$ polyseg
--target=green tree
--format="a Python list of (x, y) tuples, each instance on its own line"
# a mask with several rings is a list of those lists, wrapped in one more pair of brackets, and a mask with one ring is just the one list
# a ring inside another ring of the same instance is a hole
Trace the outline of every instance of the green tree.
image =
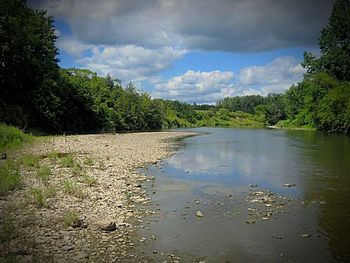
[(350, 82), (340, 82), (336, 87), (329, 91), (325, 97), (320, 101), (320, 108), (318, 114), (318, 127), (323, 130), (331, 132), (335, 132), (350, 133)]
[(307, 68), (308, 73), (324, 72), (340, 80), (350, 81), (350, 0), (336, 0), (327, 26), (322, 30), (320, 39), (319, 40), (319, 44), (321, 55), (318, 59), (310, 53), (304, 53), (304, 59), (303, 66)]
[[(33, 10), (27, 7), (25, 1), (17, 0), (0, 0), (0, 45), (1, 49), (0, 56), (0, 121), (24, 127), (26, 125), (35, 126), (38, 120), (37, 113), (41, 110), (36, 107), (40, 104), (37, 100), (41, 93), (44, 96), (51, 92), (45, 91), (48, 80), (57, 78), (58, 74), (58, 68), (56, 56), (57, 52), (55, 45), (56, 37), (54, 33), (53, 21), (52, 18), (46, 16), (46, 12), (41, 10)], [(32, 97), (35, 93), (36, 97)]]

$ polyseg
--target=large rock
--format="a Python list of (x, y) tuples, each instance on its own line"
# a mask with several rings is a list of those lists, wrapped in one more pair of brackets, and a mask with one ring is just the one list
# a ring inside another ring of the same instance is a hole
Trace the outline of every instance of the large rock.
[(100, 229), (100, 230), (109, 232), (114, 231), (118, 228), (117, 227), (116, 223), (110, 220), (103, 220), (96, 222), (97, 227)]

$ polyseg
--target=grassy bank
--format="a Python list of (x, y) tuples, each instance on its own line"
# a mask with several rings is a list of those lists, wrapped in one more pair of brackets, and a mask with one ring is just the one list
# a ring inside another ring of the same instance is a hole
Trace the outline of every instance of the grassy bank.
[(12, 157), (13, 151), (18, 149), (22, 147), (26, 144), (34, 141), (34, 136), (25, 133), (19, 129), (11, 126), (0, 124), (0, 188), (0, 195), (3, 195), (16, 188), (21, 185), (20, 167), (22, 160), (16, 159)]
[(281, 120), (283, 121), (279, 121), (275, 126), (272, 126), (277, 129), (281, 129), (298, 130), (303, 130), (314, 131), (317, 129), (311, 125), (298, 125), (295, 121), (287, 120)]
[(243, 112), (238, 111), (236, 112), (232, 112), (225, 109), (221, 109), (216, 111), (208, 110), (196, 110), (198, 117), (196, 124), (197, 127), (225, 127), (248, 128), (261, 128), (265, 126), (262, 119), (258, 116), (251, 114)]

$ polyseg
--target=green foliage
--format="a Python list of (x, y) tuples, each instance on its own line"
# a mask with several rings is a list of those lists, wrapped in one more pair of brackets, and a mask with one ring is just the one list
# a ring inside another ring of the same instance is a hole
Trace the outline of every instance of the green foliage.
[(89, 186), (90, 187), (96, 185), (97, 185), (97, 180), (94, 178), (86, 174), (85, 174), (83, 178), (83, 182)]
[(278, 128), (285, 129), (302, 130), (316, 130), (316, 128), (312, 125), (301, 125), (295, 120), (280, 120), (275, 126)]
[(46, 166), (44, 166), (40, 167), (37, 171), (37, 177), (45, 184), (47, 184), (51, 175), (51, 171), (50, 167)]
[(46, 12), (41, 10), (32, 10), (26, 6), (25, 1), (19, 0), (0, 0), (0, 44), (1, 48), (0, 57), (0, 121), (22, 127), (29, 125), (34, 127), (41, 116), (40, 111), (37, 107), (40, 103), (37, 98), (45, 97), (50, 91), (45, 87), (45, 82), (54, 77), (58, 69), (56, 56), (57, 52), (55, 45), (56, 37), (54, 33), (53, 21), (50, 17), (46, 17)]
[(62, 158), (61, 160), (61, 164), (63, 167), (72, 168), (75, 166), (75, 161), (73, 157), (69, 155), (67, 156)]
[(282, 125), (291, 125), (311, 127), (316, 127), (321, 130), (329, 132), (340, 132), (349, 134), (349, 107), (350, 94), (349, 90), (350, 72), (350, 4), (349, 0), (336, 0), (334, 4), (332, 13), (327, 26), (322, 30), (319, 45), (321, 51), (321, 55), (318, 59), (312, 53), (305, 53), (302, 65), (306, 68), (308, 73), (304, 78), (302, 82), (295, 86), (293, 86), (286, 92), (285, 99), (285, 109), (288, 121)]
[(39, 156), (31, 154), (26, 154), (21, 157), (21, 162), (24, 166), (29, 167), (38, 168), (39, 166)]
[(322, 30), (320, 39), (319, 40), (319, 45), (321, 52), (320, 58), (317, 58), (310, 53), (305, 53), (303, 66), (307, 68), (309, 74), (320, 72), (324, 72), (340, 81), (350, 81), (350, 8), (350, 4), (349, 0), (336, 0), (333, 7), (332, 13), (329, 20), (329, 24)]
[(336, 132), (349, 133), (349, 111), (350, 89), (349, 82), (339, 81), (325, 73), (315, 73), (304, 78), (304, 80), (296, 86), (292, 86), (286, 93), (285, 100), (287, 116), (288, 116), (288, 124), (300, 127), (317, 127), (318, 129), (330, 132)]
[(255, 113), (255, 107), (262, 104), (267, 104), (266, 99), (265, 97), (258, 95), (250, 95), (252, 96), (232, 97), (227, 97), (217, 102), (217, 107), (219, 108), (223, 108), (227, 109), (231, 111), (240, 111), (253, 114)]
[(7, 160), (0, 163), (0, 196), (6, 194), (10, 191), (20, 186), (21, 182), (21, 178), (20, 174), (19, 165), (18, 163), (12, 160)]
[(321, 100), (319, 104), (319, 108), (317, 116), (317, 121), (316, 123), (319, 129), (324, 130), (331, 132), (335, 132), (350, 133), (350, 82), (341, 82), (335, 87), (326, 94)]
[(90, 166), (93, 166), (94, 164), (94, 160), (90, 157), (86, 158), (83, 162), (83, 164)]
[(36, 207), (40, 208), (44, 207), (49, 208), (50, 206), (47, 199), (55, 197), (57, 193), (57, 189), (51, 186), (49, 186), (45, 188), (32, 188), (29, 192), (32, 198), (32, 202), (36, 205)]
[(68, 211), (65, 212), (63, 216), (63, 222), (66, 227), (77, 225), (80, 219), (78, 214), (76, 212), (68, 210)]
[(51, 186), (47, 186), (44, 190), (45, 197), (47, 198), (51, 198), (55, 197), (57, 193), (57, 189), (55, 187)]
[(33, 198), (33, 201), (38, 208), (44, 207), (45, 203), (45, 197), (42, 189), (36, 188), (35, 188), (30, 191), (30, 192)]
[(217, 106), (218, 108), (222, 108), (231, 111), (241, 111), (246, 113), (255, 114), (259, 116), (259, 121), (264, 123), (268, 125), (272, 125), (276, 123), (280, 120), (285, 118), (285, 114), (284, 105), (283, 95), (279, 94), (270, 94), (265, 97), (259, 95), (255, 95), (239, 97), (227, 97), (222, 100), (218, 101)]
[(64, 183), (63, 187), (64, 193), (74, 196), (78, 198), (84, 198), (86, 195), (84, 191), (74, 182), (73, 181), (65, 180)]
[(51, 161), (55, 162), (59, 159), (60, 155), (57, 151), (54, 151), (50, 152), (47, 156)]
[(198, 115), (200, 116), (197, 122), (197, 126), (218, 127), (235, 127), (239, 128), (240, 127), (259, 128), (264, 126), (263, 122), (259, 118), (258, 116), (247, 113), (241, 112), (232, 112), (226, 109), (221, 109), (216, 110), (201, 111), (197, 111)]
[(19, 129), (12, 126), (8, 126), (4, 124), (0, 124), (0, 152), (3, 152), (9, 150), (16, 149), (20, 147), (25, 143), (31, 142), (34, 138), (30, 135), (25, 133)]
[(16, 238), (18, 233), (17, 233), (16, 229), (15, 217), (13, 211), (14, 208), (13, 205), (7, 205), (3, 210), (3, 212), (0, 218), (0, 244), (2, 244), (10, 241)]
[(72, 169), (72, 172), (74, 176), (82, 176), (83, 174), (82, 167), (77, 163), (75, 163)]

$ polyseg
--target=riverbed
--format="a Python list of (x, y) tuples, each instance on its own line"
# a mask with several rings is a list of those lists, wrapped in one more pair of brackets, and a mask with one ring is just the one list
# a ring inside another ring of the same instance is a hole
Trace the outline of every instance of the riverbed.
[(347, 201), (350, 197), (350, 138), (345, 136), (326, 134), (313, 131), (298, 131), (255, 129), (201, 128), (188, 130), (202, 134), (177, 141), (177, 154), (142, 171), (152, 179), (146, 188), (153, 204), (147, 208), (155, 213), (142, 222), (138, 234), (139, 242), (138, 251), (150, 260), (174, 262), (308, 262), (341, 262), (350, 260), (350, 242), (348, 226), (350, 222), (350, 206)]

